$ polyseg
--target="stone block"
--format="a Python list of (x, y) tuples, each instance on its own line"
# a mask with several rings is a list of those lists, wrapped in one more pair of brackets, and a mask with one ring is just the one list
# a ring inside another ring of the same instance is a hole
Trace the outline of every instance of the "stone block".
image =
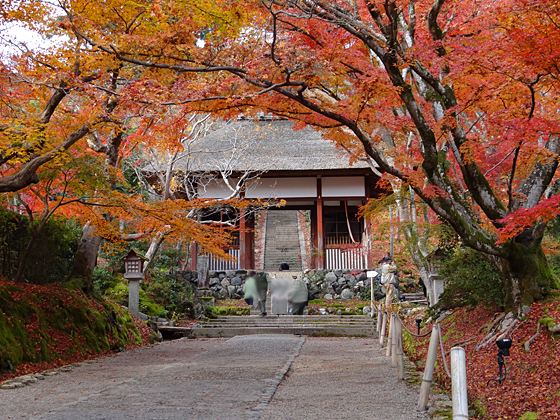
[(330, 284), (331, 284), (337, 281), (338, 277), (332, 272), (328, 273), (327, 273), (324, 279), (325, 283)]
[(354, 295), (354, 293), (349, 289), (344, 289), (341, 294), (341, 299), (343, 300), (347, 300), (351, 299)]

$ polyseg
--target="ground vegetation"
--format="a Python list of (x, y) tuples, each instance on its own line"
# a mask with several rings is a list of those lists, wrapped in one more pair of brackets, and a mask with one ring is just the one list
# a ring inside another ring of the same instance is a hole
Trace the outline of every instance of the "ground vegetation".
[(130, 316), (126, 310), (112, 302), (105, 300), (96, 300), (85, 295), (75, 284), (69, 283), (53, 285), (36, 285), (17, 283), (0, 280), (0, 382), (15, 376), (19, 376), (93, 358), (116, 351), (123, 351), (148, 344), (153, 334), (149, 328), (139, 320)]

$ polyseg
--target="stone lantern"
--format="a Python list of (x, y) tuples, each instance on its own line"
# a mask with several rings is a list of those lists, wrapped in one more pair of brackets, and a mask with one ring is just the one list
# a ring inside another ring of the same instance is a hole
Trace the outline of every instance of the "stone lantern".
[(444, 257), (443, 251), (438, 247), (428, 256), (428, 261), (430, 276), (432, 283), (432, 296), (430, 296), (430, 305), (432, 306), (436, 304), (439, 300), (440, 295), (443, 293), (445, 286), (445, 280), (439, 277), (439, 272), (442, 265), (442, 261)]
[(124, 278), (129, 280), (129, 304), (128, 309), (130, 314), (138, 317), (139, 307), (139, 300), (140, 280), (144, 279), (143, 269), (146, 258), (138, 254), (138, 253), (131, 249), (123, 258), (125, 265), (125, 269)]

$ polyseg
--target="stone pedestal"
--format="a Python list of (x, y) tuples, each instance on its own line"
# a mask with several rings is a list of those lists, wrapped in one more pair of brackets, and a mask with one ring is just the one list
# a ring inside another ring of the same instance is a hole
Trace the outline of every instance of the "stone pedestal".
[(207, 289), (209, 286), (209, 255), (199, 255), (197, 258), (198, 285), (198, 289)]
[(139, 298), (140, 282), (140, 278), (136, 279), (129, 279), (129, 301), (128, 310), (131, 315), (138, 316), (139, 310)]

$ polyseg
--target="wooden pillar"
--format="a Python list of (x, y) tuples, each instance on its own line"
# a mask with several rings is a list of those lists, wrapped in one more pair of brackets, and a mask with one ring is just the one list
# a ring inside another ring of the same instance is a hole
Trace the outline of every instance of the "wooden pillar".
[(365, 227), (365, 234), (366, 238), (365, 243), (363, 250), (365, 254), (365, 261), (367, 269), (372, 269), (374, 266), (372, 255), (371, 238), (372, 238), (371, 229), (371, 223), (368, 219), (364, 219)]
[(247, 264), (246, 269), (255, 269), (255, 257), (254, 253), (255, 245), (255, 220), (254, 213), (246, 215), (246, 258)]
[(317, 217), (316, 221), (317, 225), (317, 248), (316, 246), (317, 254), (317, 269), (325, 269), (325, 246), (324, 235), (323, 212), (322, 187), (321, 178), (317, 178), (317, 192), (318, 196), (317, 203)]
[(239, 267), (244, 270), (253, 269), (254, 267), (254, 218), (252, 214), (246, 214), (245, 210), (242, 208), (240, 219), (240, 228), (239, 232), (240, 244)]
[(247, 248), (246, 225), (246, 221), (245, 208), (240, 209), (239, 236), (239, 268), (243, 270), (248, 268), (247, 265)]
[(193, 241), (190, 246), (191, 262), (190, 269), (194, 271), (198, 270), (197, 269), (197, 253), (198, 255), (197, 247), (197, 243)]
[(311, 248), (312, 246), (311, 253), (311, 269), (318, 269), (317, 254), (318, 245), (317, 238), (317, 222), (316, 224), (317, 216), (317, 209), (315, 206), (310, 213), (311, 223), (310, 225), (311, 229), (310, 236), (311, 234), (310, 242)]

